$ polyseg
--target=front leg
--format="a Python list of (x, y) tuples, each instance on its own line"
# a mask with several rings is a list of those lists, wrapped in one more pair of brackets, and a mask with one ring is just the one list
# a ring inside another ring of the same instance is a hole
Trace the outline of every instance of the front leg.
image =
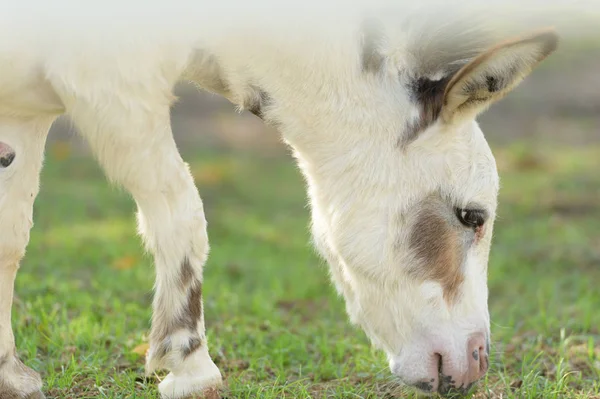
[[(169, 107), (163, 104), (155, 109), (148, 109), (147, 105), (134, 98), (122, 99), (100, 98), (101, 107), (74, 98), (76, 112), (69, 113), (82, 134), (86, 138), (109, 178), (129, 191), (137, 203), (139, 230), (147, 248), (155, 257), (156, 277), (150, 345), (146, 366), (147, 374), (161, 368), (171, 371), (158, 386), (163, 398), (181, 398), (217, 387), (221, 384), (221, 374), (209, 355), (205, 331), (202, 301), (202, 273), (209, 249), (203, 205), (188, 167), (181, 158), (175, 144), (170, 127)], [(127, 108), (117, 105), (127, 103)]]
[(45, 397), (41, 391), (42, 383), (39, 374), (24, 365), (17, 356), (11, 324), (11, 311), (13, 296), (13, 287), (19, 264), (29, 240), (29, 231), (32, 224), (33, 203), (38, 192), (40, 171), (42, 166), (44, 147), (47, 133), (55, 117), (16, 118), (0, 116), (0, 399), (36, 399)]
[(158, 368), (167, 368), (172, 372), (160, 383), (159, 389), (164, 398), (180, 398), (189, 393), (201, 392), (221, 386), (221, 374), (209, 355), (205, 331), (202, 301), (202, 287), (201, 272), (194, 264), (201, 266), (204, 262), (202, 259), (185, 257), (175, 275), (169, 271), (157, 270), (156, 290), (153, 308), (152, 332), (150, 338), (152, 344), (147, 357), (146, 370), (147, 374)]

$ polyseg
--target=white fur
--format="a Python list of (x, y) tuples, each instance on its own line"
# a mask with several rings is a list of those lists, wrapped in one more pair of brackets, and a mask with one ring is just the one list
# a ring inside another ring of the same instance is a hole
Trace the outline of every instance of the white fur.
[[(0, 5), (0, 136), (0, 140), (16, 148), (16, 163), (0, 172), (0, 319), (9, 321), (13, 277), (28, 240), (32, 203), (37, 191), (45, 134), (54, 117), (66, 112), (85, 137), (109, 178), (129, 190), (138, 205), (139, 232), (156, 262), (155, 324), (185, 313), (186, 297), (177, 286), (181, 262), (187, 256), (199, 282), (209, 248), (202, 203), (187, 167), (179, 155), (171, 134), (169, 112), (174, 84), (188, 79), (244, 108), (259, 99), (258, 88), (272, 98), (263, 111), (266, 122), (278, 124), (285, 141), (291, 145), (308, 184), (315, 244), (328, 261), (335, 286), (345, 298), (350, 319), (362, 326), (373, 342), (388, 353), (393, 371), (408, 382), (418, 381), (431, 365), (418, 359), (443, 349), (458, 370), (466, 369), (465, 343), (472, 332), (490, 333), (487, 305), (486, 270), (498, 185), (495, 163), (481, 131), (472, 118), (449, 125), (434, 124), (404, 151), (396, 145), (407, 124), (419, 114), (409, 95), (409, 79), (420, 73), (423, 47), (437, 55), (433, 42), (465, 27), (459, 24), (453, 27), (451, 14), (432, 15), (433, 26), (413, 23), (419, 15), (413, 4), (381, 1), (377, 5), (318, 2), (287, 3), (255, 2), (249, 7), (231, 2), (176, 1), (132, 2), (23, 1)], [(459, 301), (450, 307), (443, 299), (438, 283), (418, 281), (407, 276), (407, 268), (414, 263), (407, 245), (409, 212), (426, 194), (437, 190), (447, 195), (457, 207), (476, 200), (491, 213), (485, 237), (468, 251)], [(205, 345), (182, 362), (180, 355), (148, 363), (148, 368), (166, 367), (172, 373), (159, 385), (162, 396), (174, 399), (221, 384), (220, 374)], [(384, 61), (379, 74), (361, 71), (365, 11), (374, 15), (380, 40), (373, 45)], [(0, 324), (0, 356), (13, 347), (12, 333)], [(443, 66), (430, 57), (424, 74), (436, 78), (443, 76)], [(466, 34), (474, 47), (463, 49), (466, 57), (486, 43), (473, 32)], [(179, 344), (190, 338), (180, 331), (170, 338)], [(197, 332), (204, 339), (204, 319), (198, 321)]]
[(176, 369), (169, 373), (159, 385), (159, 391), (164, 399), (174, 399), (181, 398), (194, 393), (201, 393), (207, 389), (212, 389), (219, 388), (222, 384), (222, 378), (219, 370), (210, 357), (207, 348), (204, 347), (190, 356)]
[(18, 154), (10, 165), (14, 167), (0, 172), (0, 361), (5, 360), (5, 366), (0, 368), (0, 398), (2, 394), (2, 382), (7, 381), (13, 389), (25, 394), (37, 391), (41, 388), (41, 379), (32, 372), (30, 372), (13, 356), (14, 338), (11, 328), (11, 310), (13, 295), (13, 283), (19, 266), (19, 262), (24, 253), (29, 237), (29, 230), (32, 225), (33, 201), (39, 189), (39, 173), (42, 166), (44, 146), (48, 130), (54, 118), (42, 115), (34, 117), (16, 117), (0, 115), (0, 141), (12, 148)]

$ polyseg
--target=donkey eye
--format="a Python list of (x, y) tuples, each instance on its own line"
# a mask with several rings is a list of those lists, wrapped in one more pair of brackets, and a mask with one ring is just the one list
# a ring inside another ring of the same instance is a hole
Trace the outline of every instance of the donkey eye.
[(456, 215), (460, 222), (465, 226), (474, 228), (481, 227), (485, 222), (486, 216), (485, 211), (481, 210), (473, 209), (466, 209), (456, 208)]

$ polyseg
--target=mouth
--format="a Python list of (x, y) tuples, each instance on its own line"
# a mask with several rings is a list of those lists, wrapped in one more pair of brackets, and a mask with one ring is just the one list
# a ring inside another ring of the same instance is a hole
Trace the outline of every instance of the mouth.
[(445, 375), (442, 370), (442, 365), (443, 361), (442, 356), (438, 354), (437, 356), (438, 366), (438, 374), (439, 382), (438, 393), (446, 397), (458, 397), (464, 393), (463, 387), (456, 387), (456, 381), (452, 379), (451, 375)]

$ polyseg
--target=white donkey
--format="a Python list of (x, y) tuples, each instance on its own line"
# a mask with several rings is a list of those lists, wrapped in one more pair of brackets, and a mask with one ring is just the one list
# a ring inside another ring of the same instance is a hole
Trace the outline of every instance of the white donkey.
[(475, 116), (512, 89), (557, 47), (557, 35), (550, 29), (495, 43), (473, 20), (450, 17), (455, 4), (434, 15), (405, 5), (383, 4), (381, 8), (312, 6), (315, 12), (308, 14), (303, 6), (257, 4), (212, 6), (202, 1), (157, 1), (132, 5), (62, 0), (30, 4), (26, 0), (0, 8), (0, 398), (43, 398), (41, 377), (18, 359), (11, 324), (13, 284), (27, 244), (47, 133), (55, 118), (66, 113), (87, 141), (110, 180), (126, 188), (138, 205), (139, 231), (156, 262), (156, 282), (147, 372), (162, 368), (171, 371), (158, 387), (163, 398), (181, 398), (220, 386), (223, 377), (209, 355), (202, 306), (202, 272), (209, 248), (202, 201), (187, 166), (179, 155), (170, 126), (170, 106), (174, 99), (172, 89), (179, 80), (191, 81), (206, 90), (222, 95), (242, 109), (248, 109), (279, 130), (295, 154), (308, 185), (315, 245), (328, 262), (335, 287), (344, 296), (351, 321), (362, 327), (374, 345), (387, 353), (391, 370), (398, 379), (427, 393), (465, 390), (487, 373), (490, 338), (486, 274), (499, 183), (494, 158), (475, 120)]

